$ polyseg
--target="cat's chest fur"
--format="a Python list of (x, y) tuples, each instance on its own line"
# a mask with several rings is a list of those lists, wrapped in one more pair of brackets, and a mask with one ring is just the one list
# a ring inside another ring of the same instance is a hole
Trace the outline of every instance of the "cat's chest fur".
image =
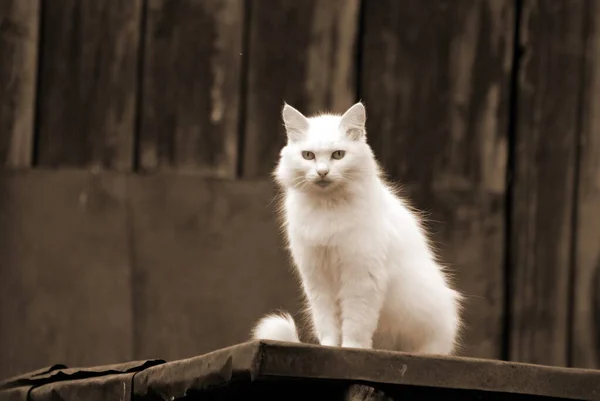
[(330, 204), (324, 203), (318, 204), (310, 203), (291, 197), (286, 200), (286, 217), (288, 236), (292, 242), (302, 244), (306, 246), (327, 247), (332, 247), (336, 248), (346, 246), (359, 241), (361, 236), (365, 234), (366, 226), (364, 212), (359, 210), (347, 204)]

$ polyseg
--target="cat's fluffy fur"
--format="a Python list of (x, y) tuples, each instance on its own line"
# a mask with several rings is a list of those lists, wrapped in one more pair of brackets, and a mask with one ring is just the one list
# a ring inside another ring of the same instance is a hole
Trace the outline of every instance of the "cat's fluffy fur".
[[(321, 345), (346, 347), (390, 349), (416, 353), (449, 354), (455, 352), (460, 325), (461, 296), (449, 284), (448, 275), (438, 263), (418, 216), (382, 177), (381, 170), (366, 139), (366, 112), (362, 103), (357, 103), (343, 115), (322, 114), (308, 118), (289, 105), (284, 105), (282, 115), (288, 138), (287, 144), (281, 151), (279, 162), (273, 174), (284, 194), (281, 206), (282, 220), (292, 258), (302, 283), (315, 334)], [(259, 321), (253, 331), (253, 338), (298, 342), (298, 334), (293, 319), (288, 313), (268, 315)]]

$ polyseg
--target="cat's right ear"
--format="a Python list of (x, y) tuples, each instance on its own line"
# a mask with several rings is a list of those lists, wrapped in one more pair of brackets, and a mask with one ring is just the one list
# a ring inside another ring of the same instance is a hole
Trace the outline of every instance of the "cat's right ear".
[(284, 105), (282, 112), (282, 116), (286, 131), (288, 139), (291, 142), (299, 141), (304, 137), (309, 128), (309, 124), (308, 120), (304, 115), (294, 108), (286, 103)]
[(346, 133), (349, 138), (353, 140), (358, 140), (365, 137), (365, 131), (366, 113), (365, 108), (362, 102), (358, 102), (349, 108), (343, 115), (340, 122), (340, 126)]

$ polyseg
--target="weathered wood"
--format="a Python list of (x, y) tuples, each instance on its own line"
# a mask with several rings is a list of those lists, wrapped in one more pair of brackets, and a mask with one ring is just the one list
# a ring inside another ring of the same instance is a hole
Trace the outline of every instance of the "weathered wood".
[(509, 355), (511, 360), (552, 365), (566, 365), (568, 350), (568, 327), (572, 224), (576, 138), (578, 123), (579, 95), (581, 88), (582, 41), (585, 0), (556, 2), (546, 2), (542, 0), (524, 0), (522, 12), (520, 45), (524, 51), (518, 81), (514, 165), (509, 257), (511, 283), (510, 334)]
[(355, 77), (359, 0), (280, 0), (275, 8), (271, 0), (252, 0), (250, 12), (250, 39), (248, 59), (248, 80), (246, 100), (244, 153), (243, 158), (243, 176), (248, 177), (268, 177), (275, 164), (281, 147), (286, 142), (281, 119), (281, 111), (284, 101), (309, 114), (327, 109), (334, 112), (342, 112), (355, 101)]
[(33, 152), (33, 145), (35, 94), (37, 67), (39, 12), (39, 0), (3, 0), (0, 4), (0, 135), (0, 166), (15, 167), (25, 167), (30, 165)]
[[(599, 387), (600, 371), (551, 367), (468, 358), (424, 356), (400, 353), (283, 343), (271, 341), (252, 341), (185, 360), (175, 361), (138, 372), (133, 379), (133, 400), (165, 399), (170, 400), (186, 399), (185, 395), (194, 394), (197, 399), (222, 400), (257, 399), (264, 401), (342, 400), (353, 401), (425, 400), (502, 401), (556, 401), (579, 400), (600, 401)], [(348, 397), (348, 386), (357, 390), (358, 400)], [(370, 386), (373, 390), (361, 391)]]
[(141, 10), (142, 0), (53, 0), (44, 2), (42, 17), (42, 36), (39, 102), (39, 139), (37, 150), (39, 165), (54, 167), (68, 166), (109, 168), (115, 170), (130, 170), (132, 163), (136, 103), (137, 69)]
[(249, 339), (251, 326), (264, 314), (278, 308), (294, 311), (298, 309), (301, 292), (289, 267), (288, 258), (275, 224), (272, 187), (268, 182), (204, 180), (191, 175), (158, 174), (152, 176), (131, 178), (135, 261), (134, 287), (136, 322), (136, 358), (159, 356), (168, 360), (197, 355)]
[(596, 1), (588, 1), (585, 11), (588, 26), (584, 40), (586, 41), (584, 74), (581, 78), (584, 82), (579, 86), (583, 90), (582, 99), (583, 103), (579, 111), (581, 120), (581, 130), (579, 144), (578, 194), (576, 208), (577, 212), (575, 237), (576, 241), (575, 265), (573, 333), (571, 338), (572, 365), (577, 367), (600, 368), (600, 314), (600, 305), (594, 305), (594, 297), (600, 298), (600, 244), (600, 4)]
[(82, 366), (117, 362), (132, 359), (132, 321), (128, 237), (127, 232), (126, 179), (112, 174), (95, 175), (90, 173), (69, 171), (52, 172), (38, 170), (26, 172), (0, 172), (0, 296), (0, 378), (58, 363)]
[(140, 142), (138, 149), (141, 168), (145, 170), (166, 169), (189, 170), (210, 176), (231, 177), (236, 175), (240, 100), (240, 82), (244, 17), (244, 2), (237, 0), (185, 0), (179, 1), (149, 0), (147, 16), (141, 129), (139, 135)]
[(503, 289), (504, 207), (509, 84), (511, 71), (514, 11), (512, 0), (498, 0), (482, 2), (473, 0), (402, 1), (365, 2), (365, 34), (363, 50), (362, 95), (367, 107), (367, 136), (376, 155), (392, 179), (401, 181), (408, 197), (416, 207), (427, 212), (426, 223), (440, 252), (442, 260), (457, 277), (455, 286), (466, 295), (465, 313), (466, 327), (463, 334), (461, 355), (500, 358), (504, 293)]

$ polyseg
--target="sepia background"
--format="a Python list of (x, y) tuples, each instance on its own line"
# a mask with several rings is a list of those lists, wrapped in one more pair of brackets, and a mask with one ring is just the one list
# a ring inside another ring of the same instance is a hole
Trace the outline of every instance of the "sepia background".
[(366, 103), (368, 139), (379, 161), (428, 218), (428, 226), (444, 260), (456, 274), (458, 288), (468, 296), (463, 355), (565, 366), (600, 367), (600, 1), (588, 0), (0, 0), (0, 378), (52, 364), (93, 365), (156, 357), (170, 360), (193, 356), (247, 340), (252, 323), (264, 313), (281, 308), (297, 312), (302, 298), (275, 221), (271, 172), (285, 138), (279, 114), (284, 100), (305, 113), (327, 110), (341, 112), (359, 99)]

